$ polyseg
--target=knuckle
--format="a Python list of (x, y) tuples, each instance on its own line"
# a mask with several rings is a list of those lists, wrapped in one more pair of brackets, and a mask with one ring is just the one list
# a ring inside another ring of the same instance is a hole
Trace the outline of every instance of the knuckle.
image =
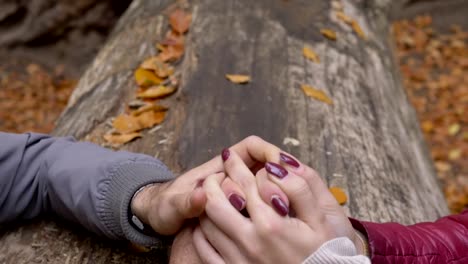
[(312, 168), (308, 168), (307, 173), (304, 173), (303, 178), (308, 182), (312, 183), (318, 181), (322, 181), (322, 179), (318, 173), (313, 169)]
[(263, 139), (258, 136), (254, 135), (251, 135), (246, 138), (245, 137), (245, 142), (248, 144), (257, 144), (263, 141)]
[(298, 181), (295, 185), (291, 187), (291, 190), (289, 195), (292, 197), (300, 198), (309, 197), (311, 193), (311, 191), (309, 187), (306, 183), (302, 181)]
[(259, 237), (265, 239), (271, 239), (271, 237), (276, 235), (280, 233), (281, 229), (281, 226), (279, 222), (270, 218), (266, 218), (268, 219), (264, 219), (259, 225), (258, 228), (258, 232), (257, 232)]

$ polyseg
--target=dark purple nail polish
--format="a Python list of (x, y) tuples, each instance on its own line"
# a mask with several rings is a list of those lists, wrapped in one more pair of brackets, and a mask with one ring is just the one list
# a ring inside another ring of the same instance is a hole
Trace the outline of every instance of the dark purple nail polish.
[(280, 153), (280, 160), (285, 163), (293, 167), (298, 168), (300, 165), (295, 159), (290, 156), (283, 153)]
[(271, 202), (276, 212), (282, 216), (284, 216), (288, 215), (289, 211), (289, 208), (278, 196), (274, 195), (276, 196), (272, 196)]
[(222, 152), (221, 157), (222, 155), (222, 160), (225, 161), (229, 158), (230, 154), (230, 153), (229, 149), (223, 149)]
[(271, 174), (281, 179), (287, 176), (288, 175), (288, 171), (280, 165), (275, 163), (269, 162), (268, 161), (265, 165), (265, 169)]
[(232, 193), (234, 194), (229, 195), (228, 200), (229, 198), (230, 203), (239, 211), (240, 211), (244, 208), (245, 204), (245, 200), (240, 196), (238, 194)]

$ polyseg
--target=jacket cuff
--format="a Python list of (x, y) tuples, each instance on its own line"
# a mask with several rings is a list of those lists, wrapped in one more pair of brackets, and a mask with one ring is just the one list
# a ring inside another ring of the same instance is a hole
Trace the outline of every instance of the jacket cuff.
[(302, 264), (332, 264), (336, 263), (349, 264), (370, 264), (370, 260), (366, 257), (362, 255), (358, 255), (354, 244), (349, 238), (345, 237), (340, 237), (332, 240), (328, 241), (322, 245), (319, 249), (306, 259)]
[(136, 192), (143, 186), (154, 183), (162, 183), (174, 179), (173, 174), (159, 160), (150, 161), (129, 161), (118, 164), (109, 171), (110, 179), (108, 184), (106, 193), (103, 194), (105, 198), (102, 202), (102, 206), (99, 210), (99, 215), (101, 221), (110, 232), (118, 238), (125, 238), (134, 243), (145, 246), (153, 246), (158, 247), (163, 246), (163, 237), (152, 237), (144, 234), (132, 226), (129, 221), (129, 213), (131, 200)]

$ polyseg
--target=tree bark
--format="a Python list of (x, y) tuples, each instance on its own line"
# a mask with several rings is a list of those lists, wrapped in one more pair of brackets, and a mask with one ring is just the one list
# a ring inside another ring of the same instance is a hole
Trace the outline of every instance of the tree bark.
[[(389, 35), (390, 13), (397, 8), (394, 1), (344, 1), (345, 13), (356, 18), (368, 37), (367, 41), (359, 37), (345, 24), (336, 19), (329, 1), (240, 0), (236, 1), (196, 0), (189, 3), (193, 17), (184, 57), (177, 67), (181, 74), (181, 84), (176, 94), (165, 101), (170, 108), (168, 117), (157, 132), (146, 131), (144, 137), (121, 148), (161, 158), (174, 172), (179, 173), (198, 165), (219, 153), (223, 147), (231, 145), (249, 135), (257, 135), (281, 147), (316, 169), (330, 186), (339, 186), (346, 190), (349, 198), (346, 208), (352, 217), (373, 221), (396, 221), (406, 224), (435, 219), (448, 213), (434, 170), (421, 134), (416, 116), (405, 95), (392, 53), (392, 41)], [(173, 1), (135, 0), (116, 26), (112, 35), (82, 78), (57, 126), (56, 135), (73, 135), (79, 139), (102, 143), (102, 134), (109, 129), (107, 122), (123, 111), (125, 103), (131, 100), (136, 88), (132, 73), (142, 60), (156, 53), (154, 44), (162, 39), (167, 27), (167, 14)], [(154, 263), (153, 256), (137, 256), (116, 249), (114, 244), (96, 239), (88, 234), (78, 234), (72, 229), (59, 227), (54, 223), (47, 222), (17, 229), (5, 233), (0, 241), (0, 262), (18, 263), (47, 258), (48, 263), (87, 263), (107, 263), (114, 259), (130, 262)], [(335, 101), (332, 106), (307, 98), (300, 88), (301, 84), (308, 84), (324, 90)], [(244, 86), (230, 84), (223, 76), (228, 73), (245, 73), (252, 76), (252, 82)], [(318, 54), (321, 60), (319, 64), (308, 61), (301, 55), (304, 44), (310, 45)], [(331, 28), (339, 34), (336, 42), (328, 40), (319, 33), (321, 28)], [(300, 146), (282, 145), (284, 137), (293, 137), (300, 141)]]

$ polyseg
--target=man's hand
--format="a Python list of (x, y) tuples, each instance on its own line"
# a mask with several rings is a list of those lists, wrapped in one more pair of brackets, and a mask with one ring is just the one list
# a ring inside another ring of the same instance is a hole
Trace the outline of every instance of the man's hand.
[(189, 172), (177, 178), (176, 180), (165, 183), (149, 185), (134, 197), (131, 205), (133, 213), (143, 222), (149, 225), (158, 233), (164, 235), (172, 235), (178, 232), (185, 220), (198, 216), (203, 212), (206, 201), (206, 197), (202, 189), (197, 186), (201, 186), (201, 180), (197, 177), (193, 177), (193, 173)]
[[(220, 155), (215, 158), (187, 172), (180, 176), (175, 180), (170, 182), (148, 186), (135, 196), (131, 204), (132, 211), (140, 220), (149, 225), (158, 233), (164, 235), (172, 235), (178, 232), (186, 219), (197, 217), (203, 213), (206, 202), (206, 195), (201, 187), (204, 180), (210, 175), (224, 171), (223, 161)], [(280, 149), (256, 136), (250, 136), (230, 148), (230, 150), (235, 151), (250, 170), (254, 170), (258, 167), (262, 167), (265, 162), (280, 162)], [(231, 181), (223, 183), (222, 188), (228, 198), (233, 192), (241, 197), (245, 197), (239, 187)], [(282, 193), (276, 185), (271, 185), (269, 193)]]

